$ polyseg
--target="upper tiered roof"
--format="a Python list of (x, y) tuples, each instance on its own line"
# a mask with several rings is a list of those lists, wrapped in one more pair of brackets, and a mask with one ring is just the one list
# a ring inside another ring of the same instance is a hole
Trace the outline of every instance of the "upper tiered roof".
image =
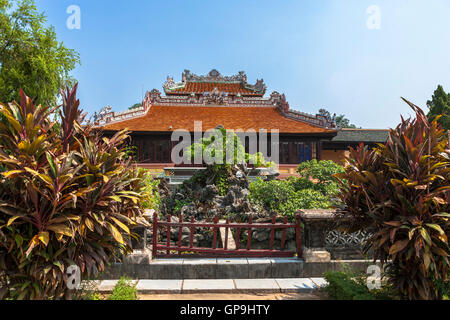
[(236, 75), (228, 77), (222, 75), (216, 70), (212, 70), (207, 76), (197, 76), (186, 69), (182, 76), (182, 82), (177, 84), (169, 77), (163, 87), (166, 95), (155, 89), (146, 93), (142, 107), (117, 113), (113, 112), (109, 109), (105, 110), (96, 121), (96, 124), (106, 130), (118, 130), (127, 128), (132, 131), (147, 132), (157, 132), (181, 129), (191, 130), (194, 121), (203, 121), (205, 125), (205, 130), (221, 125), (228, 129), (253, 129), (257, 131), (261, 129), (272, 130), (278, 130), (282, 133), (294, 133), (336, 135), (335, 124), (329, 119), (321, 115), (313, 115), (291, 110), (284, 94), (273, 92), (268, 98), (264, 97), (266, 86), (262, 80), (257, 80), (256, 85), (248, 85), (246, 73), (240, 72)]
[(163, 87), (166, 95), (201, 94), (217, 91), (223, 94), (228, 95), (254, 96), (261, 97), (265, 94), (266, 86), (263, 80), (258, 80), (254, 86), (247, 83), (247, 75), (242, 71), (233, 76), (222, 76), (216, 69), (212, 69), (206, 76), (200, 76), (193, 74), (188, 70), (185, 70), (182, 75), (182, 83), (175, 83), (173, 78), (169, 77)]

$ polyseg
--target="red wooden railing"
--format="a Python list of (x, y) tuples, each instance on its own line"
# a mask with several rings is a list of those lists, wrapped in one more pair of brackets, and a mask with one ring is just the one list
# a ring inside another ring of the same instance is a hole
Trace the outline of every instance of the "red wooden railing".
[[(300, 215), (296, 214), (296, 223), (288, 223), (286, 216), (281, 223), (276, 223), (277, 217), (274, 216), (271, 223), (254, 223), (251, 217), (248, 223), (231, 223), (228, 218), (225, 223), (219, 223), (219, 218), (216, 216), (212, 222), (195, 222), (193, 216), (189, 222), (184, 222), (181, 215), (178, 222), (172, 222), (172, 216), (169, 215), (167, 221), (159, 221), (156, 211), (153, 216), (153, 245), (152, 258), (171, 257), (185, 253), (184, 257), (204, 256), (213, 257), (293, 257), (296, 253), (298, 258), (302, 258), (301, 229)], [(269, 249), (252, 249), (252, 231), (255, 229), (271, 229)], [(198, 247), (194, 247), (194, 233), (196, 228), (206, 228), (213, 229), (213, 237), (212, 248)], [(286, 240), (286, 231), (291, 228), (295, 229), (296, 233), (296, 238), (297, 252), (285, 250)], [(236, 249), (228, 249), (228, 239), (230, 229), (236, 229), (235, 237)], [(275, 236), (275, 232), (278, 228), (282, 230), (281, 245), (281, 250), (274, 250)], [(190, 231), (189, 246), (183, 246), (182, 239), (182, 228), (188, 227)], [(243, 229), (248, 231), (248, 235), (246, 248), (240, 249), (240, 234)], [(225, 240), (223, 244), (223, 248), (218, 248), (218, 233), (220, 228), (225, 228)], [(171, 241), (171, 228), (178, 228), (178, 242), (173, 245)], [(158, 231), (167, 233), (167, 241), (165, 244), (158, 241)], [(166, 253), (160, 253), (161, 251)]]

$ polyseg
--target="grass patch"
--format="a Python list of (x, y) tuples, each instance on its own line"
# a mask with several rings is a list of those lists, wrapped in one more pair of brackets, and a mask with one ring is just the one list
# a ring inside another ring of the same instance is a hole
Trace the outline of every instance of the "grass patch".
[(366, 284), (367, 276), (363, 274), (356, 274), (340, 271), (342, 272), (328, 272), (323, 275), (329, 284), (323, 289), (331, 299), (338, 300), (394, 300), (393, 295), (387, 287), (383, 287), (379, 290), (369, 290)]

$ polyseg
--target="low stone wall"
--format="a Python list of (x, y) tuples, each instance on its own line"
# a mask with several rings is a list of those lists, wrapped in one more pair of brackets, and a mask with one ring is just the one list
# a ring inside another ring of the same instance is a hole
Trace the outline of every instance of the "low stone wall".
[(157, 279), (170, 280), (176, 279), (180, 280), (191, 279), (272, 279), (300, 278), (323, 277), (324, 272), (348, 270), (349, 268), (354, 271), (366, 272), (368, 267), (373, 264), (372, 261), (364, 260), (331, 260), (327, 262), (308, 262), (302, 259), (292, 258), (236, 258), (198, 259), (184, 258), (151, 260), (151, 256), (149, 251), (136, 251), (135, 253), (126, 257), (123, 263), (117, 263), (112, 265), (101, 275), (100, 279), (111, 279), (113, 280), (120, 279), (123, 275), (133, 279)]
[(306, 261), (317, 262), (336, 260), (340, 259), (345, 260), (352, 260), (369, 259), (372, 255), (365, 256), (362, 251), (365, 242), (371, 235), (366, 232), (359, 232), (351, 234), (346, 234), (336, 229), (337, 225), (338, 211), (334, 210), (300, 210), (300, 216), (304, 225), (303, 228), (302, 242)]

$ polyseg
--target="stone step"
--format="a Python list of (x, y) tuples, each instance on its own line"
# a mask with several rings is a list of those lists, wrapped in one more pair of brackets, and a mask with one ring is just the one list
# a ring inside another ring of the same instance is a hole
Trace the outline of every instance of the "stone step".
[(325, 272), (330, 271), (340, 271), (347, 267), (360, 271), (366, 271), (368, 266), (373, 263), (365, 260), (337, 261), (325, 262), (306, 262), (302, 259), (292, 258), (229, 258), (200, 259), (186, 258), (164, 259), (151, 260), (148, 254), (135, 254), (127, 257), (124, 263), (112, 264), (101, 277), (103, 279), (119, 279), (123, 276), (135, 279), (156, 279), (173, 280), (180, 279), (184, 280), (193, 279), (268, 279), (301, 278), (322, 277)]
[[(318, 290), (327, 284), (324, 278), (302, 278), (280, 279), (273, 278), (273, 279), (209, 279), (197, 280), (199, 279), (185, 280), (176, 279), (170, 280), (158, 280), (146, 279), (136, 280), (132, 282), (136, 287), (140, 294), (182, 294), (205, 293), (246, 293), (250, 294), (269, 293), (311, 293)], [(118, 280), (105, 280), (96, 282), (96, 287), (99, 292), (104, 293), (111, 293)]]

